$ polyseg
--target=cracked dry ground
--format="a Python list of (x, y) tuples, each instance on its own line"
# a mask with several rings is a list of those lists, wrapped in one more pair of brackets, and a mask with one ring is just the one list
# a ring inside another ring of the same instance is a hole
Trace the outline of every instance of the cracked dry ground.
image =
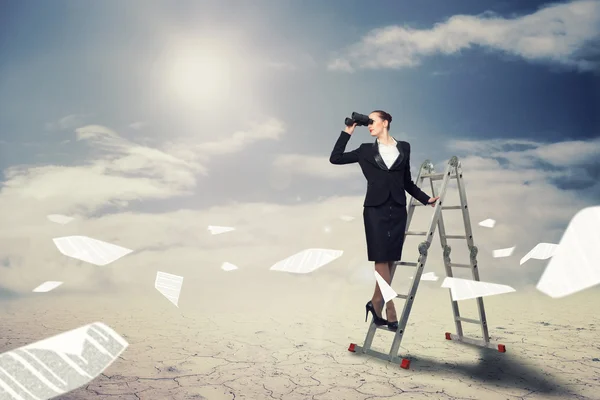
[[(297, 314), (291, 317), (279, 312), (220, 315), (187, 312), (167, 305), (152, 312), (142, 306), (117, 313), (106, 308), (90, 307), (78, 312), (70, 312), (69, 306), (45, 308), (41, 305), (3, 307), (1, 351), (7, 351), (43, 338), (95, 321), (103, 321), (123, 336), (130, 344), (122, 356), (99, 377), (86, 386), (57, 398), (63, 400), (95, 399), (102, 400), (211, 399), (259, 400), (264, 399), (300, 400), (379, 399), (395, 400), (412, 399), (544, 399), (549, 398), (600, 399), (600, 344), (598, 340), (599, 317), (582, 306), (576, 315), (571, 308), (584, 303), (597, 304), (600, 296), (592, 293), (559, 303), (546, 300), (537, 295), (533, 301), (525, 294), (485, 299), (491, 337), (507, 346), (507, 354), (444, 340), (444, 331), (454, 331), (446, 292), (442, 291), (442, 298), (433, 292), (427, 295), (429, 299), (438, 298), (433, 306), (424, 300), (416, 303), (400, 352), (411, 359), (411, 369), (405, 370), (396, 365), (346, 351), (350, 342), (362, 343), (368, 325), (360, 318), (361, 303), (348, 301), (347, 309), (354, 318), (341, 322), (332, 311), (329, 315)], [(393, 336), (383, 331), (376, 336), (374, 349), (388, 350)], [(528, 310), (512, 308), (526, 303), (532, 307)], [(41, 327), (39, 332), (31, 330), (33, 325)]]

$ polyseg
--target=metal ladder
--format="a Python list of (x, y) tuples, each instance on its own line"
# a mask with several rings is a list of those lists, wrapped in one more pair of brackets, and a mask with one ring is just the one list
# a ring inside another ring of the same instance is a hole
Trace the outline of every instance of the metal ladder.
[[(480, 281), (476, 258), (478, 250), (474, 243), (467, 203), (466, 193), (460, 161), (455, 156), (450, 159), (444, 173), (435, 174), (431, 163), (428, 159), (422, 164), (416, 179), (416, 184), (420, 189), (425, 179), (430, 179), (432, 197), (440, 196), (435, 207), (429, 230), (425, 232), (409, 231), (410, 224), (416, 206), (424, 206), (419, 202), (411, 197), (408, 207), (406, 229), (405, 235), (426, 236), (427, 239), (419, 244), (418, 248), (420, 256), (417, 262), (396, 262), (391, 269), (391, 278), (393, 279), (397, 265), (417, 267), (408, 295), (399, 294), (397, 298), (406, 299), (398, 325), (397, 331), (390, 330), (387, 326), (379, 326), (375, 325), (372, 318), (363, 347), (352, 342), (348, 348), (350, 352), (367, 354), (377, 358), (396, 363), (400, 362), (401, 368), (408, 369), (411, 360), (397, 356), (401, 343), (427, 258), (434, 233), (437, 227), (443, 252), (444, 264), (447, 277), (453, 277), (452, 268), (468, 268), (472, 270), (473, 281)], [(500, 352), (506, 352), (506, 347), (502, 344), (494, 343), (490, 340), (485, 312), (482, 297), (476, 298), (478, 308), (479, 320), (460, 317), (458, 302), (453, 300), (450, 292), (450, 296), (457, 334), (446, 332), (444, 337), (448, 340), (452, 340), (488, 348), (496, 349)], [(462, 210), (465, 229), (465, 235), (446, 235), (442, 214), (441, 210)], [(447, 244), (447, 239), (461, 239), (466, 240), (470, 253), (470, 264), (462, 264), (452, 263), (450, 259), (451, 247)], [(374, 350), (371, 347), (377, 328), (396, 333), (389, 353), (387, 354)], [(461, 205), (457, 206), (443, 206), (449, 179), (456, 179)], [(462, 322), (480, 324), (483, 339), (468, 338), (463, 335)], [(437, 180), (443, 180), (440, 192), (436, 195), (433, 182)], [(381, 316), (383, 305), (379, 311)]]

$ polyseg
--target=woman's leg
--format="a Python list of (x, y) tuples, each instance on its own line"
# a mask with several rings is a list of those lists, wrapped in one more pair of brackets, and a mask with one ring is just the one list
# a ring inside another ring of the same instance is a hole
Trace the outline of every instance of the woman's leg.
[[(376, 281), (375, 289), (372, 300), (375, 310), (379, 312), (378, 316), (382, 317), (381, 313), (383, 306), (384, 299), (380, 288), (378, 283)], [(375, 269), (384, 280), (386, 283), (390, 284), (391, 280), (389, 262), (375, 262)], [(391, 303), (392, 310), (394, 310), (393, 315), (395, 318), (395, 311), (393, 301), (388, 301), (388, 306), (387, 310), (389, 310), (389, 306)], [(389, 316), (389, 311), (388, 312), (388, 318)]]
[[(387, 318), (389, 322), (395, 322), (398, 320), (395, 308), (394, 302), (391, 299), (386, 305), (386, 318)], [(388, 279), (384, 278), (389, 285), (391, 286), (391, 272), (394, 262), (389, 262), (385, 264), (385, 268), (388, 270)]]

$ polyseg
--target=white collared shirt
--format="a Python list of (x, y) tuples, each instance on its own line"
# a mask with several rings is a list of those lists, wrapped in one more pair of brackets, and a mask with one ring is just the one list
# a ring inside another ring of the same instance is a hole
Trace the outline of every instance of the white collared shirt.
[(397, 141), (392, 137), (393, 144), (387, 145), (380, 143), (378, 138), (377, 140), (379, 151), (384, 162), (389, 169), (394, 163), (399, 155), (399, 152), (397, 148)]

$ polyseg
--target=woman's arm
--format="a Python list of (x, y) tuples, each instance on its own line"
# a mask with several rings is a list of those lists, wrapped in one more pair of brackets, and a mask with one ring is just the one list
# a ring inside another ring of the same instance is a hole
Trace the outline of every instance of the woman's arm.
[(405, 172), (404, 183), (405, 189), (412, 197), (416, 199), (424, 205), (428, 204), (430, 197), (417, 186), (413, 181), (411, 176), (410, 167), (410, 145), (411, 144), (407, 143), (407, 149), (408, 147), (407, 156), (407, 160)]
[(347, 144), (351, 136), (349, 133), (342, 131), (338, 139), (335, 144), (333, 149), (329, 160), (332, 164), (336, 164), (340, 165), (345, 164), (355, 163), (359, 161), (359, 148), (356, 149), (350, 152), (344, 152)]

